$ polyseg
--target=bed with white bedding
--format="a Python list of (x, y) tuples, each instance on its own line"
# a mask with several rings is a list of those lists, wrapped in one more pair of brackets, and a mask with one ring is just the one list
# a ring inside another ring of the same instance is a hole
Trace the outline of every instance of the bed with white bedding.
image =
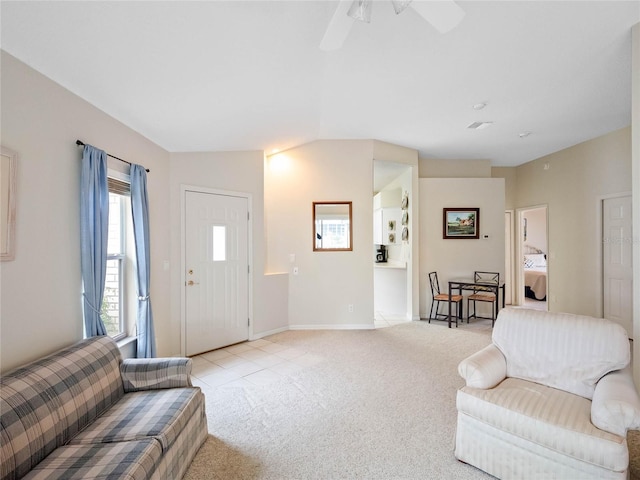
[(546, 255), (542, 253), (535, 254), (524, 254), (524, 274), (525, 296), (541, 301), (546, 300), (547, 290), (547, 270)]

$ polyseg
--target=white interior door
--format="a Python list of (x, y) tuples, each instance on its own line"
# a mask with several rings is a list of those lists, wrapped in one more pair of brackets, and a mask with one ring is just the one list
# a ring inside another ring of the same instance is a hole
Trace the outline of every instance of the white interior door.
[(633, 339), (632, 302), (632, 281), (633, 277), (632, 260), (632, 236), (631, 196), (603, 199), (603, 299), (604, 317), (618, 322), (627, 330), (629, 337)]
[(185, 315), (186, 355), (193, 355), (247, 340), (249, 335), (248, 280), (248, 199), (242, 197), (185, 191)]

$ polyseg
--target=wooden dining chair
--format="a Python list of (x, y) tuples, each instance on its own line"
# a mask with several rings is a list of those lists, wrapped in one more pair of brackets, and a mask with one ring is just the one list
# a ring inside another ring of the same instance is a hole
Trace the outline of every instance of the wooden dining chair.
[[(488, 319), (492, 320), (492, 326), (494, 325), (498, 308), (498, 300), (497, 289), (500, 284), (500, 274), (496, 272), (488, 272), (476, 271), (474, 274), (474, 283), (483, 283), (491, 286), (486, 287), (478, 286), (474, 287), (473, 294), (467, 297), (467, 310), (468, 314), (467, 319), (467, 323), (469, 323), (469, 318)], [(492, 307), (492, 312), (491, 317), (485, 317), (477, 315), (476, 310), (476, 302), (482, 302), (491, 303)], [(471, 313), (470, 306), (470, 302), (473, 302), (473, 313)]]
[(449, 296), (448, 294), (439, 292), (440, 290), (437, 272), (432, 272), (428, 274), (431, 288), (432, 300), (429, 318), (429, 324), (431, 319), (438, 320), (448, 319), (448, 314), (438, 313), (440, 302), (454, 302), (456, 306), (456, 327), (458, 324), (458, 319), (462, 320), (463, 296), (458, 294)]

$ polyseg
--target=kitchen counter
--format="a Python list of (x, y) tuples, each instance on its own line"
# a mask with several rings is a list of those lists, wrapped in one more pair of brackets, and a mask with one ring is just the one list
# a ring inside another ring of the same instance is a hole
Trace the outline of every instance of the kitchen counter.
[(391, 260), (393, 261), (382, 262), (380, 263), (374, 262), (374, 268), (393, 269), (407, 269), (406, 262), (395, 261)]

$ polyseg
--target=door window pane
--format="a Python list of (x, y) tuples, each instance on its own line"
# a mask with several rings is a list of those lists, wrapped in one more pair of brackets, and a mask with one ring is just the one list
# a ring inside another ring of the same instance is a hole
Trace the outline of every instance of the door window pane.
[(213, 226), (213, 261), (226, 261), (226, 226), (215, 225), (217, 226)]

